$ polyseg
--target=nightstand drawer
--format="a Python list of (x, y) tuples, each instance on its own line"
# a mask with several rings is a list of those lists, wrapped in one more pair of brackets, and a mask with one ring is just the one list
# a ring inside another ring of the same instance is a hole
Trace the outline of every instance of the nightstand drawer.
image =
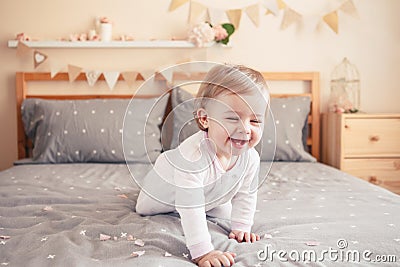
[(391, 157), (400, 157), (400, 118), (347, 118), (344, 121), (343, 140), (344, 157), (378, 157), (382, 156)]
[(379, 185), (399, 194), (400, 194), (400, 158), (393, 158), (391, 159), (345, 159), (342, 163), (342, 170), (377, 185)]

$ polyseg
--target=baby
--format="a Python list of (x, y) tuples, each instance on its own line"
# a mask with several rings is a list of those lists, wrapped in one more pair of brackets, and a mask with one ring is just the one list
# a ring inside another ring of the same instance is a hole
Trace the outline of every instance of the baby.
[(228, 237), (239, 242), (254, 242), (260, 239), (259, 235), (251, 232), (256, 205), (260, 157), (254, 147), (258, 144), (262, 136), (266, 111), (269, 100), (269, 94), (265, 80), (259, 72), (244, 66), (234, 65), (219, 65), (212, 68), (207, 74), (199, 89), (195, 102), (194, 115), (200, 130), (182, 142), (177, 148), (162, 153), (157, 159), (153, 168), (143, 180), (142, 188), (137, 200), (136, 211), (143, 216), (171, 212), (179, 212), (185, 239), (193, 261), (200, 266), (231, 266), (234, 262), (235, 253), (215, 250), (207, 226), (206, 215), (229, 220), (231, 224), (231, 230)]

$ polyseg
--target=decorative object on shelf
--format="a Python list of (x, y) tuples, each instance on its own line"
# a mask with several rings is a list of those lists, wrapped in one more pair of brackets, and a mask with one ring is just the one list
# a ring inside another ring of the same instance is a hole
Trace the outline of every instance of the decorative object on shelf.
[(34, 51), (33, 57), (34, 61), (34, 67), (35, 69), (40, 65), (46, 61), (48, 57), (47, 55), (43, 53), (38, 51)]
[[(284, 30), (294, 24), (299, 24), (303, 23), (314, 31), (320, 23), (324, 23), (333, 31), (337, 34), (339, 33), (339, 19), (338, 12), (340, 11), (355, 18), (359, 18), (356, 8), (352, 0), (346, 0), (338, 1), (326, 0), (326, 5), (317, 14), (306, 14), (296, 9), (302, 9), (291, 6), (295, 4), (286, 3), (286, 0), (260, 0), (256, 3), (246, 4), (241, 8), (229, 9), (231, 8), (221, 8), (212, 1), (208, 1), (204, 4), (202, 0), (171, 0), (169, 8), (169, 12), (173, 11), (187, 3), (190, 3), (188, 19), (190, 24), (200, 21), (203, 15), (207, 14), (211, 22), (215, 24), (220, 22), (220, 19), (225, 15), (238, 30), (242, 13), (246, 14), (257, 28), (259, 24), (260, 5), (265, 8), (265, 15), (271, 14), (282, 19), (281, 24), (281, 29)], [(294, 2), (298, 5), (302, 5), (301, 0)], [(279, 11), (283, 11), (283, 16), (279, 16)], [(303, 5), (307, 5), (306, 1)]]
[(331, 112), (340, 113), (355, 113), (359, 111), (360, 105), (360, 82), (359, 73), (355, 65), (354, 65), (345, 57), (339, 65), (335, 67), (332, 73), (331, 78), (330, 87), (331, 85), (331, 94), (329, 104), (329, 108)]
[(202, 22), (192, 27), (189, 32), (188, 37), (188, 41), (192, 42), (198, 47), (203, 47), (210, 43), (214, 41), (218, 43), (228, 44), (229, 38), (233, 33), (235, 31), (235, 27), (230, 23), (219, 24), (214, 26), (207, 22)]
[(215, 40), (217, 43), (228, 44), (230, 36), (234, 33), (235, 29), (234, 25), (230, 23), (222, 23), (224, 24), (219, 24), (215, 26), (212, 27), (214, 31), (215, 35)]
[(31, 41), (31, 37), (27, 35), (24, 33), (18, 33), (16, 36), (16, 40), (21, 41)]
[(198, 47), (203, 47), (204, 45), (214, 41), (215, 37), (215, 35), (214, 31), (210, 25), (206, 22), (204, 22), (196, 25), (190, 29), (188, 36), (188, 41), (192, 42), (193, 43)]
[(100, 27), (101, 41), (106, 42), (108, 42), (112, 40), (112, 26), (113, 26), (110, 20), (106, 17), (101, 17), (99, 23), (100, 21)]

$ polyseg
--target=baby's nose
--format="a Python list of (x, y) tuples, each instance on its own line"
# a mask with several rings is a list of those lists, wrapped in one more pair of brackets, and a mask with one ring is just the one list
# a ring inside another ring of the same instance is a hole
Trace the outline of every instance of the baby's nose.
[(239, 132), (241, 133), (250, 134), (251, 130), (250, 129), (250, 123), (245, 121), (241, 121), (241, 122), (239, 126)]

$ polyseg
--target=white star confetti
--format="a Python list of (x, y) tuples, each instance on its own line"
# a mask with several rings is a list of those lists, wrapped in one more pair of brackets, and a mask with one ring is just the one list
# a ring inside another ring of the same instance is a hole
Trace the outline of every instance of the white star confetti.
[(166, 230), (165, 229), (161, 229), (162, 232), (166, 232)]
[(145, 254), (145, 251), (135, 251), (131, 253), (132, 258), (133, 257), (137, 257), (141, 256)]
[(48, 237), (42, 237), (41, 240), (41, 242), (43, 242), (47, 241)]
[(54, 259), (56, 255), (49, 254), (47, 258), (48, 259)]
[(308, 246), (317, 246), (321, 243), (317, 241), (308, 241), (304, 243)]
[(167, 252), (165, 252), (164, 256), (167, 257), (171, 257), (173, 255)]
[(182, 256), (185, 258), (188, 258), (189, 254), (183, 253), (182, 252)]
[(127, 237), (127, 233), (121, 232), (121, 238), (126, 238)]
[(144, 246), (144, 241), (140, 239), (136, 239), (138, 240), (135, 240), (134, 244), (135, 242), (135, 245), (142, 247)]
[(6, 243), (6, 242), (2, 240), (1, 242), (0, 240), (0, 245), (5, 245)]
[(41, 210), (46, 211), (51, 211), (54, 209), (50, 206), (46, 206)]
[(100, 234), (100, 237), (99, 237), (101, 241), (105, 241), (111, 239), (111, 236), (103, 234)]
[(80, 235), (86, 236), (84, 235), (86, 235), (86, 231), (88, 230), (82, 230), (81, 232), (80, 230)]
[(264, 234), (264, 238), (267, 239), (271, 239), (272, 237), (272, 235), (270, 234)]

